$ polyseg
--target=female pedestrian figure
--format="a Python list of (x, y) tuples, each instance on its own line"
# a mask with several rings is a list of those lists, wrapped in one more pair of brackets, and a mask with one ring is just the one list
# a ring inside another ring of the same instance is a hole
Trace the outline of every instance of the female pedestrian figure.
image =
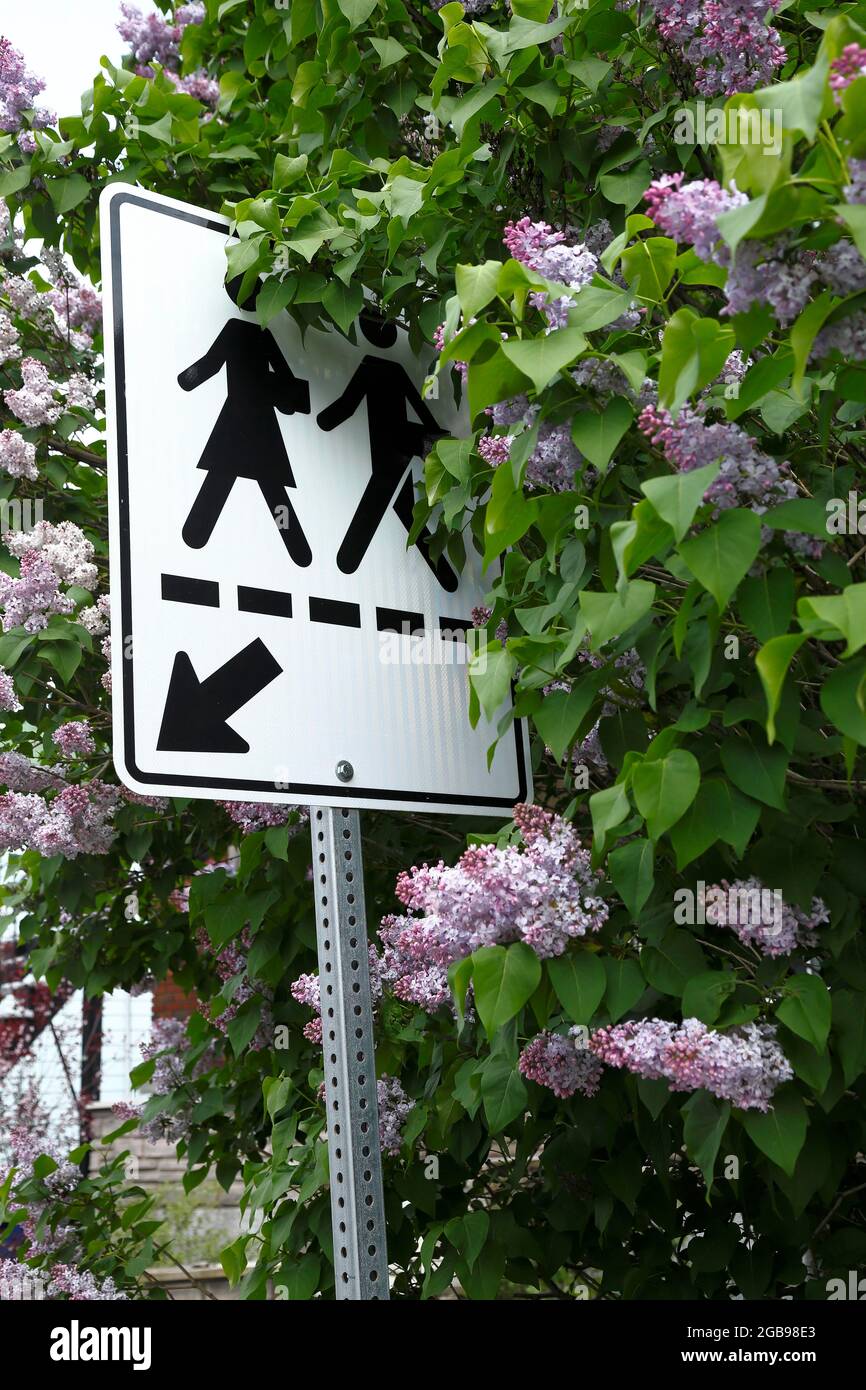
[[(179, 374), (177, 381), (188, 392), (215, 375), (224, 364), (227, 370), (227, 397), (197, 466), (207, 473), (181, 532), (185, 543), (194, 549), (202, 548), (208, 541), (237, 478), (248, 478), (257, 482), (292, 560), (301, 567), (310, 566), (312, 552), (285, 490), (296, 485), (275, 413), (310, 413), (309, 385), (294, 376), (271, 333), (248, 320), (229, 319), (206, 354)], [(238, 277), (225, 286), (230, 297), (236, 303), (242, 278)]]

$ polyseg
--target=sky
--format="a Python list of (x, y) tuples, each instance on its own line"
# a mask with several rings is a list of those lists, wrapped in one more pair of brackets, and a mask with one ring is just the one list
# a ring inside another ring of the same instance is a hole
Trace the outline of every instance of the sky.
[[(89, 87), (98, 69), (100, 56), (104, 54), (118, 63), (126, 47), (115, 30), (120, 14), (120, 0), (0, 0), (0, 31), (24, 56), (29, 68), (46, 82), (46, 88), (39, 98), (40, 104), (60, 115), (80, 113), (80, 94)], [(147, 0), (135, 0), (139, 8), (146, 12), (156, 8)]]

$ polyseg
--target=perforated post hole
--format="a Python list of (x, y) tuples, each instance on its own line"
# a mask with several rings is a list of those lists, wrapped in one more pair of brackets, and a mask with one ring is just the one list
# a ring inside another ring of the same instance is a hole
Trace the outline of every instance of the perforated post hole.
[(386, 1300), (389, 1296), (388, 1274), (376, 1087), (359, 813), (355, 810), (311, 807), (312, 844), (316, 876), (316, 915), (320, 981), (326, 982), (322, 1001), (326, 1008), (325, 1078), (336, 1292), (337, 1300)]

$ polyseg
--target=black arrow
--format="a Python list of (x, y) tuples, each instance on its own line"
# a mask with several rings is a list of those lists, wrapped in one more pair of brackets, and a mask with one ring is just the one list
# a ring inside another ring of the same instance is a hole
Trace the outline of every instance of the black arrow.
[(244, 753), (249, 751), (249, 744), (225, 722), (229, 717), (248, 702), (283, 671), (262, 640), (256, 639), (201, 682), (186, 651), (179, 651), (175, 657), (157, 747), (161, 751), (182, 751)]

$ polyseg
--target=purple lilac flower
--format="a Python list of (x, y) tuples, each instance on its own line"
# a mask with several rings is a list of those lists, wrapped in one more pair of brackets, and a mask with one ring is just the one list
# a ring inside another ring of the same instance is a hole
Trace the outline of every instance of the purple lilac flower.
[(580, 1040), (586, 1034), (582, 1028), (574, 1028), (566, 1035), (544, 1031), (532, 1040), (521, 1052), (518, 1064), (520, 1072), (528, 1079), (551, 1090), (559, 1098), (566, 1099), (578, 1092), (589, 1098), (597, 1093), (603, 1070), (601, 1062)]
[[(509, 222), (504, 229), (503, 241), (512, 257), (545, 278), (568, 288), (574, 294), (591, 281), (597, 269), (597, 257), (582, 244), (565, 245), (565, 232), (555, 230), (546, 222), (533, 222), (525, 216), (516, 223)], [(571, 295), (552, 298), (545, 292), (533, 292), (529, 301), (547, 315), (549, 331), (567, 324), (567, 311), (573, 302)]]
[(52, 425), (58, 420), (63, 412), (63, 405), (54, 398), (60, 387), (50, 379), (45, 365), (32, 357), (27, 357), (21, 362), (22, 385), (20, 389), (7, 388), (3, 392), (4, 399), (10, 410), (27, 426)]
[(72, 1301), (128, 1301), (128, 1295), (120, 1291), (110, 1276), (100, 1281), (90, 1272), (67, 1263), (56, 1263), (50, 1270), (51, 1277), (46, 1291), (48, 1298), (59, 1299), (65, 1297)]
[(729, 192), (712, 179), (696, 180), (683, 186), (684, 172), (665, 174), (651, 183), (644, 196), (648, 207), (648, 214), (664, 233), (679, 242), (690, 243), (701, 260), (708, 261), (712, 259), (721, 238), (716, 222), (718, 216), (749, 201), (747, 195), (739, 192), (733, 183)]
[(694, 69), (696, 89), (705, 97), (751, 91), (770, 82), (775, 72), (785, 61), (786, 53), (776, 30), (765, 22), (766, 13), (776, 8), (777, 0), (737, 0), (651, 0), (660, 35), (680, 52), (680, 56)]
[(396, 894), (409, 911), (404, 915), (384, 918), (379, 932), (384, 948), (382, 976), (397, 996), (434, 1014), (449, 998), (448, 966), (481, 946), (522, 940), (543, 958), (563, 954), (569, 940), (599, 930), (608, 917), (607, 906), (597, 893), (599, 875), (591, 869), (590, 858), (569, 822), (539, 808), (516, 806), (514, 816), (527, 848), (471, 845), (453, 867), (424, 865), (399, 875)]
[(307, 809), (290, 803), (254, 803), (230, 801), (218, 801), (216, 804), (222, 807), (228, 814), (231, 820), (246, 834), (265, 829), (286, 825), (294, 813), (298, 815), (298, 819), (293, 828), (298, 828), (307, 822), (309, 817)]
[(414, 1108), (414, 1102), (409, 1099), (399, 1080), (384, 1073), (377, 1081), (377, 1093), (380, 1145), (383, 1153), (395, 1156), (399, 1154), (402, 1142), (402, 1127)]
[(837, 351), (844, 361), (861, 361), (866, 359), (866, 313), (859, 311), (821, 329), (816, 336), (809, 354), (811, 360), (819, 360)]
[(496, 467), (508, 460), (513, 436), (493, 435), (484, 435), (479, 440), (476, 447), (478, 452), (485, 461), (492, 466)]
[(20, 577), (14, 578), (0, 572), (0, 607), (4, 609), (2, 623), (4, 631), (21, 625), (27, 633), (34, 633), (46, 628), (50, 614), (69, 614), (74, 606), (72, 600), (60, 592), (57, 575), (42, 555), (31, 551), (23, 556), (20, 566)]
[(830, 66), (829, 84), (835, 95), (837, 103), (840, 103), (841, 93), (844, 90), (860, 77), (866, 75), (866, 49), (853, 41), (844, 47), (842, 51), (832, 62)]
[(13, 679), (5, 669), (0, 666), (0, 710), (8, 712), (16, 712), (22, 708), (16, 692)]
[(70, 721), (58, 727), (53, 734), (53, 740), (65, 758), (72, 758), (78, 755), (86, 756), (95, 752), (95, 742), (89, 722), (85, 720), (79, 721)]
[[(789, 251), (787, 238), (781, 237), (771, 244), (758, 240), (740, 242), (733, 263), (729, 268), (725, 287), (726, 305), (721, 314), (732, 315), (748, 312), (753, 305), (769, 305), (781, 326), (788, 326), (808, 304), (813, 285), (817, 276), (816, 253), (811, 251)], [(720, 264), (727, 264), (727, 247), (717, 258)]]
[(38, 471), (35, 464), (36, 454), (35, 445), (27, 441), (16, 431), (7, 429), (0, 432), (0, 468), (11, 476), (36, 481), (38, 477)]
[(18, 332), (8, 313), (4, 310), (0, 310), (0, 365), (10, 361), (17, 360), (21, 355)]
[(0, 41), (0, 129), (7, 131), (20, 131), (27, 111), (33, 111), (31, 123), (35, 129), (52, 124), (55, 118), (52, 113), (36, 107), (36, 98), (44, 89), (45, 83), (28, 70), (22, 55), (4, 36)]
[(844, 187), (844, 194), (846, 201), (850, 204), (861, 205), (866, 203), (866, 160), (848, 158), (848, 170), (850, 182)]
[(779, 894), (766, 889), (758, 878), (730, 882), (725, 880), (702, 891), (706, 919), (711, 925), (729, 927), (744, 945), (752, 945), (768, 958), (787, 955), (799, 948), (812, 947), (818, 944), (819, 938), (814, 929), (829, 922), (829, 912), (822, 899), (814, 897), (809, 912), (784, 902)]
[(692, 1091), (702, 1088), (742, 1109), (768, 1110), (776, 1087), (792, 1078), (793, 1072), (777, 1042), (775, 1028), (769, 1024), (750, 1024), (724, 1032), (710, 1030), (696, 1018), (686, 1019), (679, 1025), (653, 1018), (627, 1022), (596, 1031), (589, 1040), (589, 1048), (607, 1065), (623, 1068), (649, 1080), (666, 1079), (672, 1091)]
[(60, 789), (66, 784), (57, 767), (45, 767), (33, 762), (22, 754), (14, 751), (0, 753), (0, 785), (4, 785), (8, 791), (29, 793)]
[(688, 406), (683, 406), (675, 422), (666, 409), (647, 406), (638, 418), (638, 426), (654, 446), (660, 449), (668, 461), (681, 471), (688, 472), (717, 461), (721, 463), (719, 475), (706, 491), (705, 500), (713, 503), (718, 510), (747, 505), (759, 514), (797, 495), (796, 483), (785, 473), (785, 466), (761, 451), (752, 437), (736, 424), (727, 422), (707, 423), (702, 413)]
[(94, 547), (79, 527), (68, 520), (57, 524), (41, 520), (30, 531), (9, 531), (2, 538), (10, 552), (22, 561), (22, 573), (24, 562), (29, 556), (36, 555), (49, 566), (59, 582), (93, 591), (98, 579), (98, 570), (93, 560)]

